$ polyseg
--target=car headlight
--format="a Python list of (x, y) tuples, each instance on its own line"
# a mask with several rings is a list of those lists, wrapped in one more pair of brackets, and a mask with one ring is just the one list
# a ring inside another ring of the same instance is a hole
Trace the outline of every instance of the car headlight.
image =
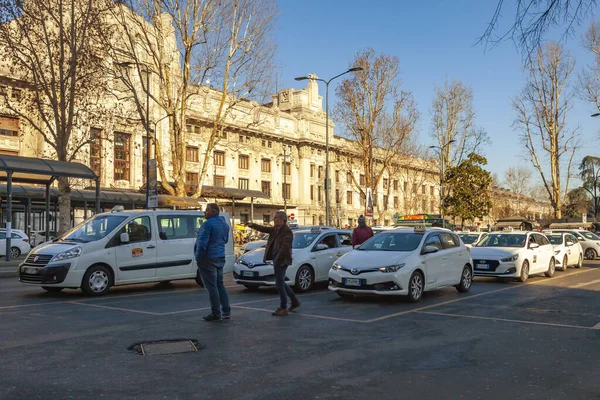
[(501, 259), (502, 262), (509, 262), (516, 261), (519, 257), (519, 255), (517, 254), (513, 255), (513, 256)]
[(82, 248), (78, 246), (58, 254), (54, 256), (51, 262), (54, 262), (72, 258), (79, 257), (82, 253)]
[(336, 263), (334, 262), (332, 265), (331, 269), (333, 270), (337, 270), (336, 271), (341, 269), (342, 267)]
[(394, 265), (378, 268), (378, 269), (380, 272), (389, 273), (397, 272), (399, 269), (405, 266), (405, 264), (397, 264), (399, 265)]

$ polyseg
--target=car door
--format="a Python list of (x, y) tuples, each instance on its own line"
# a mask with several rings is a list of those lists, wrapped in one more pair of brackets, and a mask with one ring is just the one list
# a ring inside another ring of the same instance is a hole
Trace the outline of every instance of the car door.
[(460, 240), (453, 234), (443, 232), (439, 234), (444, 248), (444, 252), (447, 254), (447, 258), (444, 270), (442, 271), (442, 277), (440, 280), (440, 285), (445, 285), (456, 284), (460, 282), (463, 267), (466, 263), (464, 261), (464, 254), (465, 250), (460, 246)]
[(155, 233), (153, 228), (151, 219), (149, 215), (142, 215), (134, 218), (127, 222), (125, 226), (116, 233), (119, 237), (121, 233), (129, 233), (129, 243), (121, 243), (118, 237), (116, 239), (115, 253), (117, 269), (117, 277), (118, 281), (129, 281), (148, 280), (156, 276), (156, 266), (157, 254)]
[[(442, 281), (445, 273), (448, 256), (444, 249), (439, 233), (430, 233), (425, 240), (421, 252), (423, 258), (426, 266), (426, 273), (425, 280), (428, 290), (443, 285)], [(439, 250), (435, 253), (423, 254), (423, 250), (428, 246), (434, 246)]]
[(579, 256), (579, 246), (577, 246), (577, 239), (572, 235), (568, 233), (563, 234), (564, 238), (564, 242), (568, 259), (568, 265), (573, 265), (577, 264)]
[[(323, 235), (313, 246), (312, 251), (313, 257), (315, 260), (315, 272), (316, 280), (320, 280), (327, 279), (329, 270), (330, 270), (333, 263), (339, 256), (336, 254), (341, 254), (337, 239), (337, 233), (329, 233)], [(320, 245), (326, 245), (328, 249), (316, 250)]]
[(539, 262), (540, 272), (547, 272), (549, 264), (554, 255), (554, 250), (552, 245), (549, 241), (544, 235), (536, 233), (535, 236), (537, 242), (540, 246), (538, 249), (540, 258)]
[(349, 233), (344, 233), (340, 232), (342, 233), (338, 233), (338, 241), (340, 246), (336, 255), (338, 258), (347, 253), (353, 250), (353, 248), (351, 242), (351, 234)]
[(156, 277), (170, 277), (175, 278), (195, 273), (196, 268), (194, 257), (194, 245), (196, 234), (194, 216), (190, 215), (177, 214), (171, 215), (156, 215), (156, 220), (158, 232), (157, 247), (157, 264)]

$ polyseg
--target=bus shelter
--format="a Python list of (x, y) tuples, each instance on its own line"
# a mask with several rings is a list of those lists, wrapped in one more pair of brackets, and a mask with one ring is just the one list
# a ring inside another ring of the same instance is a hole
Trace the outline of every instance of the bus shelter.
[(45, 186), (45, 199), (46, 241), (49, 237), (50, 201), (50, 187), (57, 178), (75, 178), (95, 181), (95, 205), (96, 213), (100, 212), (100, 182), (98, 176), (88, 167), (80, 163), (59, 161), (9, 155), (0, 154), (0, 182), (6, 182), (7, 211), (6, 218), (6, 261), (10, 260), (12, 214), (13, 183), (36, 184)]

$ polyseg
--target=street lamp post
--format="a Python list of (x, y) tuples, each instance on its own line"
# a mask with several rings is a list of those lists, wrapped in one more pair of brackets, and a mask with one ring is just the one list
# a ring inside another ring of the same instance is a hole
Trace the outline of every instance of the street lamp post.
[[(279, 156), (283, 158), (282, 168), (283, 174), (283, 186), (282, 190), (284, 205), (284, 211), (287, 217), (287, 198), (286, 194), (287, 184), (287, 160), (289, 156), (291, 162), (291, 154), (287, 153), (287, 146), (289, 145), (283, 144), (283, 153), (279, 155)], [(290, 166), (290, 174), (291, 172), (291, 164)]]
[(146, 168), (145, 197), (145, 202), (146, 210), (150, 209), (149, 208), (150, 186), (149, 184), (150, 174), (150, 117), (149, 113), (150, 91), (149, 84), (150, 70), (147, 64), (142, 63), (140, 64), (132, 62), (122, 62), (117, 64), (122, 67), (129, 67), (132, 65), (140, 65), (144, 67), (146, 71), (146, 116), (145, 120), (146, 140)]
[(444, 194), (444, 183), (445, 177), (444, 179), (445, 169), (445, 149), (452, 143), (456, 140), (451, 140), (442, 146), (429, 146), (429, 148), (435, 149), (439, 149), (440, 153), (440, 215), (443, 222), (444, 216), (443, 204)]
[(329, 189), (330, 184), (329, 179), (329, 129), (328, 131), (329, 123), (328, 91), (330, 82), (339, 77), (351, 72), (355, 72), (364, 70), (360, 67), (353, 67), (342, 73), (335, 76), (328, 80), (317, 78), (311, 78), (307, 76), (297, 77), (295, 79), (296, 81), (309, 80), (313, 79), (314, 80), (324, 82), (326, 85), (326, 155), (325, 178), (325, 196), (326, 216), (325, 220), (327, 226), (331, 225), (330, 222), (330, 212)]

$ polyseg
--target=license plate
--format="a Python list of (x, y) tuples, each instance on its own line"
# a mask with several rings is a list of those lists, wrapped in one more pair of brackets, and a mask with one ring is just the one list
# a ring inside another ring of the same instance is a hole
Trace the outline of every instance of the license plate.
[(254, 272), (252, 271), (240, 271), (242, 272), (242, 276), (249, 277), (254, 277)]
[(344, 280), (344, 284), (347, 286), (361, 286), (361, 281), (360, 279), (348, 278)]
[(37, 274), (38, 269), (33, 267), (24, 267), (23, 270), (24, 273), (29, 274)]
[(476, 264), (476, 269), (487, 270), (489, 270), (490, 267), (489, 264)]

